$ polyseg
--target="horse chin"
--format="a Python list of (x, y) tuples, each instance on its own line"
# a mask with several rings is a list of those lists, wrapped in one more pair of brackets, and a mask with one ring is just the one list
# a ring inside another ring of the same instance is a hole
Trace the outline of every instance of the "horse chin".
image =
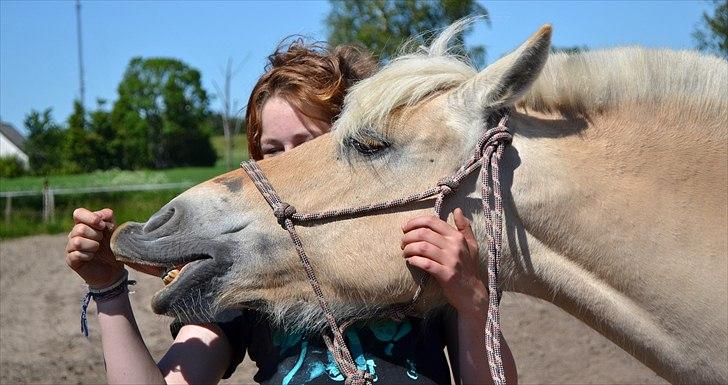
[(228, 255), (210, 243), (192, 236), (168, 236), (156, 238), (143, 233), (143, 223), (122, 223), (111, 236), (111, 248), (117, 260), (141, 272), (154, 275), (163, 279), (168, 272), (178, 270), (177, 276), (154, 295), (152, 299), (152, 309), (157, 314), (185, 318), (185, 321), (211, 321), (208, 316), (213, 316), (209, 310), (214, 302), (214, 295), (222, 285), (222, 278), (228, 271), (233, 262), (224, 255)]
[(173, 281), (166, 285), (153, 296), (152, 301), (152, 309), (157, 314), (175, 316), (179, 316), (179, 312), (174, 309), (180, 309), (191, 310), (186, 308), (191, 305), (203, 305), (210, 302), (205, 293), (216, 292), (209, 287), (213, 283), (214, 279), (218, 274), (214, 261), (207, 259), (202, 259), (185, 264), (179, 271), (178, 275)]

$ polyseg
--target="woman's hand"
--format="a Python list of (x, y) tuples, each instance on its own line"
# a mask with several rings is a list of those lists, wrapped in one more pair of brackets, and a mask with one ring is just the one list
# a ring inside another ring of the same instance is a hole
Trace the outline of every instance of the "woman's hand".
[(77, 208), (73, 214), (75, 225), (69, 234), (66, 249), (66, 264), (83, 278), (91, 288), (101, 288), (111, 285), (122, 276), (123, 264), (117, 261), (111, 251), (109, 241), (115, 222), (113, 211), (107, 208), (93, 212), (84, 208)]
[(488, 301), (488, 293), (486, 287), (479, 277), (479, 254), (477, 242), (469, 223), (459, 208), (452, 211), (456, 228), (434, 216), (428, 215), (415, 218), (406, 223), (402, 228), (404, 235), (401, 244), (404, 256), (409, 264), (417, 267), (429, 273), (438, 281), (451, 305), (456, 308), (461, 316), (469, 314), (482, 315), (487, 311)]

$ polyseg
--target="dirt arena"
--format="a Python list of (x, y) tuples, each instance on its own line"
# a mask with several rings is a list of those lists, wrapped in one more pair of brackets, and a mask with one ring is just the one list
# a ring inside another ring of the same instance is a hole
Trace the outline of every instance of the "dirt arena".
[[(65, 235), (31, 237), (0, 242), (0, 384), (55, 384), (76, 383), (93, 384), (106, 382), (94, 305), (89, 308), (91, 336), (88, 340), (79, 334), (79, 309), (84, 290), (81, 280), (64, 265)], [(516, 358), (520, 383), (577, 384), (664, 384), (664, 381), (619, 348), (569, 315), (550, 304), (520, 295), (506, 294), (503, 301), (502, 320), (505, 335)], [(152, 314), (149, 304), (152, 294), (162, 286), (161, 280), (131, 273), (139, 282), (132, 297), (137, 321), (153, 356), (159, 360), (172, 341), (168, 328), (169, 319)], [(255, 368), (247, 359), (233, 377), (222, 383), (251, 383)]]

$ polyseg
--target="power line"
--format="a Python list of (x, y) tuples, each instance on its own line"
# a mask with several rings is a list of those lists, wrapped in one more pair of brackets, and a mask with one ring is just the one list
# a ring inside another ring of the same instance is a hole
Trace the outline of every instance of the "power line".
[(82, 107), (84, 107), (85, 99), (84, 72), (83, 60), (82, 49), (82, 43), (81, 20), (81, 7), (80, 0), (76, 0), (77, 29), (78, 56), (79, 66), (80, 97), (80, 103)]

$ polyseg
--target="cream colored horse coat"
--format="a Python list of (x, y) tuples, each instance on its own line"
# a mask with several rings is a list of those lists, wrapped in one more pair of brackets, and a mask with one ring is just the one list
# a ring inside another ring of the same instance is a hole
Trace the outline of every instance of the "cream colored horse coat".
[[(502, 168), (505, 204), (503, 288), (536, 296), (552, 302), (584, 321), (671, 382), (728, 383), (728, 296), (727, 292), (728, 218), (728, 64), (724, 60), (695, 53), (628, 48), (568, 55), (548, 55), (551, 28), (545, 26), (514, 52), (479, 72), (446, 52), (447, 41), (466, 24), (460, 22), (443, 33), (428, 50), (395, 59), (374, 76), (354, 86), (333, 132), (260, 164), (279, 193), (302, 212), (356, 206), (406, 195), (429, 188), (473, 153), (476, 142), (494, 112), (510, 108), (513, 142), (505, 154)], [(219, 307), (258, 306), (270, 311), (283, 325), (321, 328), (321, 315), (287, 233), (276, 223), (268, 207), (242, 171), (234, 171), (192, 188), (169, 203), (145, 224), (125, 224), (114, 234), (113, 247), (122, 260), (161, 266), (178, 265), (190, 261), (176, 281), (155, 295), (154, 311), (207, 320)], [(428, 212), (429, 201), (404, 210), (391, 210), (378, 215), (298, 228), (326, 295), (339, 319), (361, 317), (412, 297), (416, 284), (399, 251), (400, 225), (413, 216)], [(485, 246), (479, 184), (474, 175), (457, 192), (444, 210), (462, 206)], [(430, 282), (418, 307), (421, 313), (445, 302), (435, 282)], [(364, 154), (360, 148), (377, 148)]]

